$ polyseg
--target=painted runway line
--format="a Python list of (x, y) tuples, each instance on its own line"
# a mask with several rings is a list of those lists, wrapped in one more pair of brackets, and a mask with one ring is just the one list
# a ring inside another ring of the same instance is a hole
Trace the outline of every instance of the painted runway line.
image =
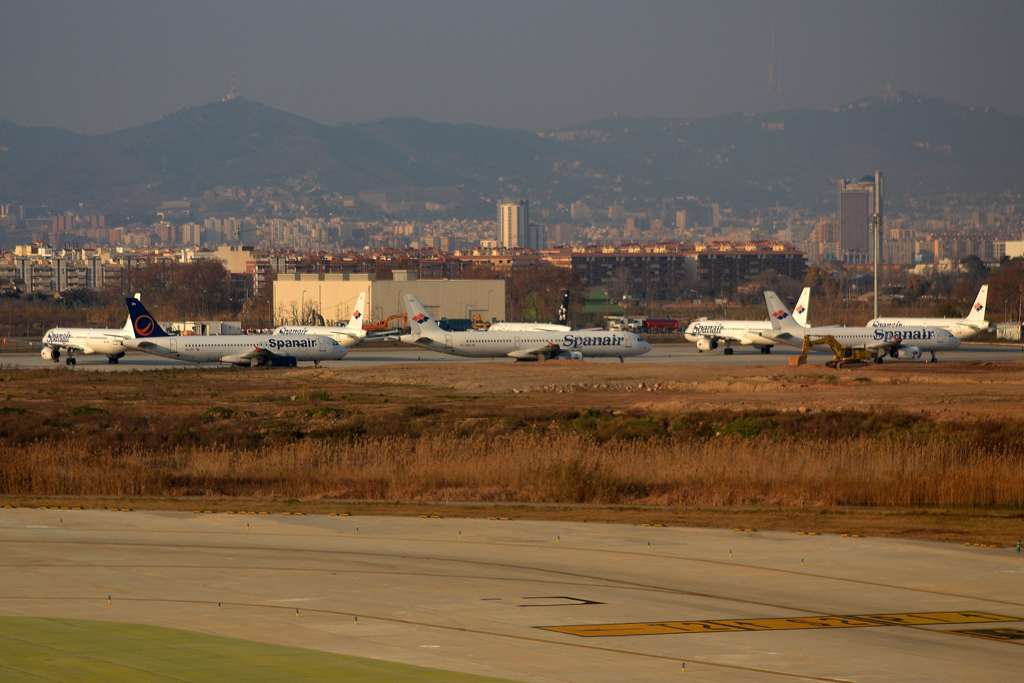
[(724, 632), (876, 627), (899, 625), (911, 626), (1005, 622), (1018, 622), (1020, 618), (979, 612), (957, 612), (882, 614), (846, 616), (822, 616), (787, 618), (767, 618), (761, 619), (631, 623), (537, 627), (541, 629), (584, 637), (599, 637)]

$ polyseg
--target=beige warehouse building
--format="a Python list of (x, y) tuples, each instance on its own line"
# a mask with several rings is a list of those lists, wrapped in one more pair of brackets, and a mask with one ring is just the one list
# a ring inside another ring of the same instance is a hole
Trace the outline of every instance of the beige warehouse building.
[(279, 274), (273, 283), (274, 325), (294, 323), (303, 310), (312, 307), (320, 313), (328, 324), (347, 321), (360, 294), (365, 292), (367, 299), (364, 320), (368, 322), (406, 313), (403, 297), (406, 293), (415, 295), (434, 318), (471, 318), (473, 314), (479, 314), (484, 321), (505, 320), (505, 280), (418, 280), (414, 272), (400, 271), (393, 272), (394, 280), (376, 280), (372, 274)]

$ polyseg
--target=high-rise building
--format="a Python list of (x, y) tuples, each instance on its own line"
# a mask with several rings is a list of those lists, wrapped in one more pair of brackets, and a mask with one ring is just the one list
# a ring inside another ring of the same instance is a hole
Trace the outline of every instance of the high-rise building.
[(503, 202), (498, 204), (498, 219), (502, 246), (506, 248), (525, 247), (526, 229), (529, 223), (529, 202), (524, 199), (517, 202)]
[(513, 248), (520, 247), (535, 250), (541, 250), (546, 248), (546, 232), (542, 226), (530, 223), (529, 216), (529, 202), (523, 199), (516, 202), (503, 202), (498, 205), (498, 219), (502, 246), (506, 248)]
[(809, 241), (819, 243), (829, 243), (836, 242), (838, 230), (836, 224), (826, 221), (819, 221), (815, 226)]
[(557, 223), (559, 224), (547, 227), (547, 243), (554, 245), (572, 245), (576, 240), (576, 226), (570, 223)]
[(838, 196), (838, 240), (840, 252), (853, 252), (868, 254), (871, 247), (870, 224), (872, 215), (876, 209), (876, 180), (874, 176), (866, 176), (858, 181), (840, 180)]
[(581, 201), (577, 201), (572, 203), (570, 207), (570, 215), (573, 220), (584, 220), (589, 218), (590, 214), (589, 210), (585, 203)]

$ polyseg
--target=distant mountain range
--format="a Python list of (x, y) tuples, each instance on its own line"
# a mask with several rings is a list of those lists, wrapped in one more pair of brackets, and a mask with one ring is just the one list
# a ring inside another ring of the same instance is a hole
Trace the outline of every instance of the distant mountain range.
[(329, 126), (239, 98), (175, 112), (155, 122), (109, 134), (88, 136), (53, 128), (31, 128), (0, 121), (0, 202), (16, 201), (59, 209), (80, 205), (111, 213), (152, 210), (168, 199), (197, 198), (216, 187), (267, 187), (306, 196), (375, 192), (397, 197), (434, 188), (449, 188), (446, 195), (479, 212), (500, 197), (524, 197), (550, 209), (582, 198), (597, 207), (620, 202), (628, 210), (640, 210), (665, 197), (693, 196), (742, 208), (774, 205), (831, 207), (835, 200), (835, 181), (881, 170), (887, 175), (888, 201), (926, 200), (948, 193), (1019, 193), (1024, 187), (1024, 118), (903, 94), (899, 98), (867, 98), (830, 111), (796, 110), (753, 116), (731, 114), (696, 120), (617, 118), (594, 121), (564, 130), (540, 132), (391, 118), (370, 124)]

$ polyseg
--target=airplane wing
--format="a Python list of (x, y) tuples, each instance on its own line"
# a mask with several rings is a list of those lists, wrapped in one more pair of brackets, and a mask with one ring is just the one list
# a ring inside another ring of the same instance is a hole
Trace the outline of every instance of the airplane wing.
[(897, 348), (903, 344), (902, 338), (895, 337), (890, 340), (865, 343), (863, 348), (871, 350), (886, 350), (886, 351)]
[(386, 332), (373, 332), (366, 334), (368, 335), (361, 340), (363, 341), (377, 341), (399, 339), (403, 334), (403, 330), (397, 330)]
[(520, 360), (531, 360), (550, 359), (557, 358), (561, 352), (561, 348), (558, 344), (550, 343), (547, 345), (530, 349), (520, 349), (507, 353), (508, 357), (514, 358)]
[(92, 348), (76, 343), (27, 341), (21, 343), (26, 343), (30, 345), (34, 345), (65, 350), (70, 350), (79, 351), (85, 354), (90, 354), (94, 352)]
[(254, 345), (253, 349), (239, 356), (241, 359), (256, 360), (268, 360), (274, 358), (283, 358), (287, 354), (279, 354), (262, 347)]

